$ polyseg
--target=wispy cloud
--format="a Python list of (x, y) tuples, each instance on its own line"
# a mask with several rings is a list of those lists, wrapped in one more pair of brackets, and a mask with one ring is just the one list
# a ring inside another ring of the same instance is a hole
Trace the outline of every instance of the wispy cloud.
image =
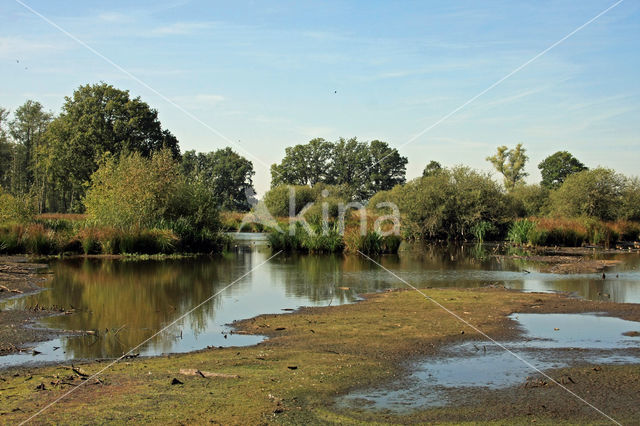
[(172, 35), (187, 35), (192, 34), (208, 29), (213, 28), (216, 24), (216, 22), (176, 22), (174, 23), (154, 28), (150, 32), (151, 35), (161, 36)]
[(103, 12), (98, 14), (97, 18), (100, 21), (111, 23), (117, 23), (130, 22), (134, 21), (134, 20), (131, 14), (125, 14), (117, 12)]
[(67, 49), (67, 44), (63, 43), (51, 43), (38, 40), (34, 40), (18, 37), (0, 37), (0, 57), (19, 57), (30, 54), (62, 50)]

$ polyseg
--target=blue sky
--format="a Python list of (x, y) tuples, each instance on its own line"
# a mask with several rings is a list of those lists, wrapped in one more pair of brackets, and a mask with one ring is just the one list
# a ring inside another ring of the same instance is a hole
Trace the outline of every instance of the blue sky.
[[(640, 2), (627, 0), (531, 64), (410, 144), (406, 141), (614, 3), (610, 1), (517, 1), (393, 2), (363, 1), (342, 2), (238, 1), (64, 1), (23, 1), (234, 142), (233, 148), (254, 162), (256, 188), (260, 194), (268, 188), (270, 178), (267, 166), (282, 159), (284, 148), (317, 137), (334, 140), (341, 136), (385, 140), (409, 158), (408, 178), (417, 176), (431, 159), (446, 165), (464, 164), (490, 171), (486, 158), (499, 145), (524, 144), (531, 159), (527, 167), (531, 183), (540, 180), (536, 164), (556, 150), (569, 150), (589, 166), (603, 165), (636, 176), (640, 159)], [(97, 56), (12, 0), (0, 1), (0, 106), (13, 110), (27, 99), (36, 99), (57, 114), (66, 96), (81, 84), (104, 81), (140, 97), (158, 110), (162, 124), (178, 137), (183, 150), (209, 151), (230, 145), (228, 141)]]

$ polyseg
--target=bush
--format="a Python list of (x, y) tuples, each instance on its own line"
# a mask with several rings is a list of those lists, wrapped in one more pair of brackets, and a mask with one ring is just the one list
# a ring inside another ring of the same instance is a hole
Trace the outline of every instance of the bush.
[(269, 190), (264, 197), (264, 202), (269, 212), (274, 216), (290, 216), (290, 199), (291, 190), (294, 194), (294, 211), (296, 216), (307, 204), (316, 200), (316, 191), (307, 186), (295, 185), (279, 185)]
[(549, 199), (549, 190), (543, 186), (537, 185), (518, 185), (507, 194), (512, 199), (514, 208), (518, 216), (525, 217), (538, 216), (547, 212)]
[(396, 199), (401, 212), (404, 216), (404, 224), (408, 236), (419, 239), (467, 239), (472, 233), (472, 227), (479, 222), (487, 222), (499, 230), (515, 216), (510, 202), (498, 184), (492, 180), (488, 174), (481, 173), (465, 167), (457, 167), (451, 170), (445, 169), (436, 174), (416, 179), (397, 189)]
[(99, 168), (91, 177), (91, 184), (84, 201), (89, 221), (100, 226), (108, 226), (123, 229), (134, 229), (151, 228), (162, 218), (169, 209), (171, 202), (177, 197), (182, 180), (180, 176), (178, 167), (169, 151), (163, 151), (156, 154), (149, 160), (136, 153), (122, 156), (118, 159), (109, 156), (103, 161)]
[(54, 232), (46, 229), (40, 224), (29, 225), (22, 237), (23, 240), (22, 245), (28, 253), (42, 255), (47, 255), (55, 253), (58, 250)]
[(0, 228), (0, 252), (8, 254), (13, 254), (20, 253), (25, 251), (25, 249), (22, 245), (22, 236), (25, 231), (23, 225), (13, 225), (11, 226), (5, 226)]
[(568, 217), (590, 217), (602, 220), (615, 220), (620, 216), (623, 206), (622, 196), (626, 179), (612, 170), (603, 168), (592, 169), (569, 175), (560, 188), (551, 193), (551, 211), (555, 216)]
[(22, 224), (31, 222), (35, 215), (35, 206), (33, 200), (27, 196), (16, 197), (6, 192), (0, 187), (0, 225), (15, 224)]

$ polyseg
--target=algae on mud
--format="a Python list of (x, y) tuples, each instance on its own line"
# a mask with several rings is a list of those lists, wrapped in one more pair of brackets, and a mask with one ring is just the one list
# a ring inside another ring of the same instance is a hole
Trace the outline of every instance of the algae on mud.
[[(437, 353), (444, 345), (482, 338), (477, 333), (414, 291), (394, 291), (367, 296), (363, 302), (326, 308), (304, 308), (290, 314), (264, 315), (235, 323), (237, 331), (267, 335), (269, 339), (255, 346), (238, 348), (208, 349), (189, 354), (121, 361), (103, 373), (100, 381), (91, 380), (38, 417), (38, 422), (123, 422), (127, 421), (244, 424), (277, 422), (298, 423), (443, 421), (448, 422), (476, 421), (601, 422), (603, 417), (552, 383), (538, 387), (518, 387), (507, 390), (483, 391), (472, 404), (421, 411), (406, 416), (336, 409), (333, 401), (352, 390), (383, 383), (405, 373), (408, 362), (418, 357)], [(551, 294), (536, 294), (488, 288), (471, 290), (449, 289), (427, 289), (428, 295), (496, 339), (518, 338), (519, 332), (507, 315), (516, 312), (605, 312), (634, 321), (640, 320), (639, 305), (584, 301)], [(0, 373), (0, 422), (14, 423), (25, 419), (83, 380), (65, 366), (52, 367), (11, 369)], [(567, 385), (606, 412), (615, 413), (618, 421), (630, 421), (639, 415), (635, 397), (640, 389), (640, 372), (637, 366), (604, 367), (597, 371), (590, 365), (567, 369), (577, 384)], [(239, 378), (214, 378), (180, 374), (181, 368), (234, 375)], [(93, 362), (80, 367), (88, 373), (94, 373), (107, 366), (106, 362)], [(171, 384), (174, 378), (183, 384)]]

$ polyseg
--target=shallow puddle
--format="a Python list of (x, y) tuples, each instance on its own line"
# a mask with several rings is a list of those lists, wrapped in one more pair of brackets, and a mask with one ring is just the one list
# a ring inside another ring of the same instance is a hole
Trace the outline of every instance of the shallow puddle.
[(411, 374), (384, 387), (354, 392), (337, 402), (340, 408), (367, 408), (400, 412), (464, 403), (464, 398), (471, 399), (475, 388), (498, 389), (516, 385), (524, 385), (528, 377), (539, 375), (528, 363), (540, 370), (545, 370), (583, 364), (623, 364), (640, 362), (640, 337), (625, 336), (623, 332), (640, 331), (640, 323), (596, 314), (515, 314), (511, 316), (523, 330), (523, 340), (515, 342), (502, 342), (503, 348), (493, 343), (476, 341), (451, 346), (445, 349), (440, 355), (416, 364)]

